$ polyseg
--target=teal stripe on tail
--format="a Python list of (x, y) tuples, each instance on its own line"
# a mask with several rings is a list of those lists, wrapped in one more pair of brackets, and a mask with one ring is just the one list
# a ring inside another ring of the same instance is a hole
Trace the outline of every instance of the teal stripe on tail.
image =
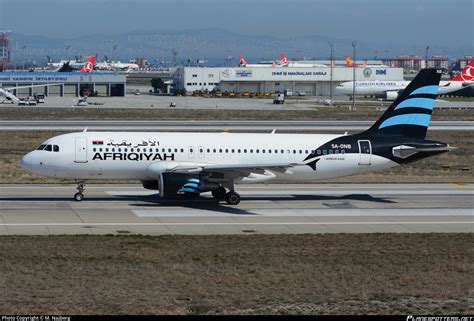
[(397, 136), (401, 136), (424, 139), (427, 131), (437, 95), (439, 82), (441, 78), (441, 71), (433, 69), (423, 69), (417, 75), (402, 93), (375, 124), (368, 130), (364, 133), (374, 135)]

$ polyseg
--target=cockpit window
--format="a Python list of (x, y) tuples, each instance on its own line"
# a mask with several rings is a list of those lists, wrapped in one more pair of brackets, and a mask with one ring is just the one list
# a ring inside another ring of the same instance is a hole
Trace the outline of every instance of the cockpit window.
[(48, 145), (43, 149), (46, 151), (52, 151), (52, 145)]
[(38, 150), (42, 150), (47, 146), (45, 144), (41, 144), (37, 149)]
[(54, 145), (53, 147), (53, 151), (55, 152), (59, 152), (59, 146), (58, 145)]

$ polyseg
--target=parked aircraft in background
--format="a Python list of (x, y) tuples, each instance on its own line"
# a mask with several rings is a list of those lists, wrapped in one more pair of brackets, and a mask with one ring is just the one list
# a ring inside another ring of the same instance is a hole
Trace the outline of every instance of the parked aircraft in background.
[(284, 53), (281, 53), (281, 58), (280, 65), (284, 67), (308, 67), (306, 68), (315, 67), (328, 67), (327, 65), (321, 64), (317, 64), (309, 62), (307, 63), (291, 61), (288, 60)]
[(71, 72), (79, 70), (81, 72), (91, 72), (94, 70), (94, 66), (96, 57), (93, 55), (84, 63), (82, 63), (80, 69), (79, 68), (71, 67), (68, 62), (67, 62), (60, 67), (55, 71), (59, 72)]
[(242, 67), (247, 67), (258, 68), (269, 67), (272, 65), (266, 64), (249, 64), (243, 56), (244, 55), (239, 55), (239, 66)]
[(234, 184), (276, 181), (327, 181), (334, 178), (385, 169), (419, 160), (451, 150), (449, 144), (425, 139), (438, 90), (441, 72), (427, 69), (420, 72), (399, 97), (373, 126), (361, 133), (350, 135), (318, 134), (204, 133), (114, 132), (78, 132), (53, 137), (43, 142), (39, 147), (22, 158), (21, 164), (24, 169), (40, 175), (78, 180), (78, 192), (73, 196), (77, 202), (84, 198), (84, 179), (121, 179), (140, 180), (145, 188), (159, 191), (161, 198), (174, 198), (196, 196), (209, 191), (216, 199), (223, 200), (232, 205), (239, 204), (241, 197), (235, 190)]
[[(357, 95), (374, 96), (389, 100), (395, 100), (399, 95), (408, 85), (410, 81), (394, 81), (372, 80), (365, 81), (355, 81), (355, 94)], [(474, 85), (474, 59), (468, 64), (461, 73), (449, 81), (440, 81), (439, 86), (438, 94), (443, 95), (455, 92), (467, 87)], [(353, 82), (351, 81), (339, 84), (335, 89), (336, 93), (352, 96), (353, 94)]]
[(104, 62), (100, 62), (95, 65), (96, 69), (101, 70), (108, 70), (108, 71), (112, 70), (117, 71), (117, 70), (124, 71), (128, 71), (135, 70), (139, 69), (139, 68), (138, 64), (132, 63), (123, 63), (119, 61), (114, 61), (110, 60), (107, 56), (104, 56), (105, 59)]
[(387, 68), (388, 66), (383, 64), (375, 65), (369, 65), (366, 59), (363, 64), (356, 64), (351, 60), (350, 56), (345, 55), (346, 66), (349, 67), (374, 67)]

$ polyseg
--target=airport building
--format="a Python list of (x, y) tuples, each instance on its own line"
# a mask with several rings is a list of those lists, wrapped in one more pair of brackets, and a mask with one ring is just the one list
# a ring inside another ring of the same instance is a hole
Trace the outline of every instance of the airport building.
[[(197, 91), (209, 91), (218, 90), (222, 92), (248, 93), (270, 93), (290, 91), (295, 95), (302, 94), (310, 96), (326, 96), (330, 95), (331, 73), (332, 68), (332, 85), (334, 89), (340, 83), (353, 80), (353, 68), (345, 67), (284, 67), (278, 68), (268, 67), (179, 67), (173, 75), (173, 85), (175, 89), (183, 89), (190, 93)], [(361, 66), (356, 68), (356, 80), (403, 80), (403, 68)]]
[(126, 88), (126, 76), (122, 74), (99, 72), (84, 73), (76, 72), (0, 72), (0, 87), (18, 87), (35, 85), (35, 87), (29, 88), (22, 88), (12, 91), (15, 96), (32, 96), (35, 94), (41, 94), (55, 96), (82, 96), (89, 95), (95, 92), (100, 96), (125, 96)]

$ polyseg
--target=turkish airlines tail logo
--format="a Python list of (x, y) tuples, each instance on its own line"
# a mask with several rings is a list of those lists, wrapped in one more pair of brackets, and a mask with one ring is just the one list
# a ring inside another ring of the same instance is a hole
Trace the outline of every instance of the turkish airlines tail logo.
[(239, 56), (240, 62), (240, 64), (244, 66), (247, 65), (247, 61), (245, 59), (242, 55)]
[(457, 81), (474, 81), (474, 58), (462, 71), (462, 72), (452, 79), (452, 80)]
[(95, 56), (91, 56), (91, 58), (86, 62), (84, 64), (80, 71), (81, 72), (92, 72), (94, 66), (95, 60)]
[(288, 60), (283, 52), (282, 54), (281, 52), (282, 64), (283, 65), (288, 65)]
[(353, 66), (353, 62), (350, 58), (349, 56), (345, 56), (346, 65), (350, 67)]

